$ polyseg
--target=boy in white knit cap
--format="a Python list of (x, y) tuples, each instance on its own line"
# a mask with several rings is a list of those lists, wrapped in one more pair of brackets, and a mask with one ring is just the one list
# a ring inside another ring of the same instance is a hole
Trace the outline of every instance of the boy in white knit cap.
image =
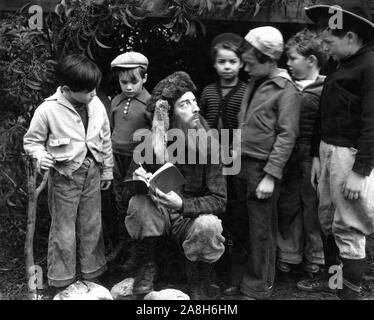
[(272, 293), (275, 273), (277, 233), (277, 222), (276, 204), (279, 191), (279, 181), (282, 177), (283, 169), (293, 149), (298, 134), (300, 97), (298, 92), (286, 70), (278, 68), (277, 62), (281, 57), (283, 50), (283, 38), (278, 29), (268, 26), (252, 29), (246, 36), (242, 48), (242, 59), (245, 65), (245, 70), (251, 78), (242, 102), (241, 110), (239, 114), (239, 129), (241, 129), (241, 156), (241, 172), (235, 177), (242, 186), (243, 193), (240, 200), (244, 209), (241, 214), (243, 220), (248, 219), (248, 240), (243, 244), (248, 254), (245, 271), (241, 276), (240, 289), (243, 294), (256, 299), (265, 299), (270, 297)]

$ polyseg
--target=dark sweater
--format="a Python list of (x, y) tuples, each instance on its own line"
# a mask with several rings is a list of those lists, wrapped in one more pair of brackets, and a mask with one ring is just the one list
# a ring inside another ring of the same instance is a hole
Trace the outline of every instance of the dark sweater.
[(146, 128), (149, 124), (149, 115), (146, 110), (146, 106), (147, 100), (151, 97), (147, 90), (143, 88), (142, 92), (134, 98), (130, 99), (130, 103), (127, 114), (124, 114), (124, 110), (128, 99), (123, 93), (117, 96), (112, 100), (111, 107), (110, 121), (112, 132), (112, 145), (113, 153), (128, 156), (132, 156), (133, 150), (140, 143), (137, 141), (133, 141), (133, 134), (139, 129)]
[(314, 125), (316, 120), (319, 108), (320, 100), (320, 96), (323, 88), (324, 76), (318, 76), (316, 80), (312, 83), (308, 85), (303, 89), (301, 90), (300, 113), (300, 122), (299, 135), (296, 142), (309, 145), (311, 144)]
[(220, 82), (211, 84), (204, 88), (200, 100), (199, 106), (201, 109), (201, 113), (208, 123), (211, 128), (217, 128), (219, 116), (221, 115), (223, 122), (223, 129), (238, 129), (238, 121), (237, 117), (240, 109), (242, 99), (247, 86), (243, 81), (239, 81), (237, 85), (224, 97), (222, 97), (222, 91)]
[(358, 150), (353, 168), (355, 172), (368, 177), (374, 166), (374, 54), (370, 47), (364, 47), (355, 54), (341, 62), (338, 69), (325, 79), (324, 88), (322, 92), (319, 112), (313, 134), (311, 155), (318, 156), (318, 153), (320, 140), (332, 145), (344, 147), (352, 147)]

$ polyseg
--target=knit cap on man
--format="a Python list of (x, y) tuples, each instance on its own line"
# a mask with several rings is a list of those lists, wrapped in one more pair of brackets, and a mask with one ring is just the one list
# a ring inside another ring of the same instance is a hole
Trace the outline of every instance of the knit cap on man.
[(250, 30), (248, 34), (245, 36), (245, 40), (258, 50), (264, 54), (275, 60), (279, 60), (283, 52), (284, 46), (283, 36), (279, 30), (273, 27), (269, 26), (263, 26), (265, 27), (260, 27)]
[(148, 66), (149, 63), (147, 58), (142, 54), (138, 52), (130, 51), (132, 52), (127, 52), (120, 55), (115, 58), (111, 63), (111, 68), (132, 68), (141, 67), (147, 70)]

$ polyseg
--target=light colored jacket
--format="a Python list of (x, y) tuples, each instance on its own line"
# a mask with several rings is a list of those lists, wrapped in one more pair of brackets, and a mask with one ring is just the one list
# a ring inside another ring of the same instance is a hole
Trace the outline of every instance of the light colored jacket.
[(250, 81), (247, 90), (244, 95), (242, 102), (241, 110), (238, 116), (239, 122), (239, 129), (241, 129), (241, 152), (245, 156), (268, 161), (263, 171), (279, 179), (282, 177), (283, 169), (291, 154), (299, 131), (299, 125), (300, 103), (301, 96), (286, 70), (277, 68), (257, 89), (253, 95), (251, 101), (249, 101), (254, 87), (254, 80)]
[(94, 97), (92, 101), (88, 104), (88, 126), (86, 134), (83, 123), (79, 114), (67, 99), (63, 96), (59, 87), (54, 95), (48, 98), (36, 109), (28, 130), (24, 137), (24, 149), (27, 154), (37, 159), (39, 167), (42, 155), (46, 152), (50, 153), (56, 160), (54, 167), (57, 171), (66, 176), (71, 177), (74, 171), (78, 169), (83, 163), (88, 148), (101, 167), (101, 180), (113, 180), (113, 175), (112, 171), (113, 165), (113, 161), (109, 122), (105, 107), (98, 97)]

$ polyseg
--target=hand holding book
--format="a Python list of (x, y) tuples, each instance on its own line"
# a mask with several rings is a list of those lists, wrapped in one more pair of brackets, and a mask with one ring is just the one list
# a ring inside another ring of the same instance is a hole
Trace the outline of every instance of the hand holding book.
[(158, 188), (163, 194), (167, 194), (172, 191), (176, 190), (186, 182), (183, 176), (177, 168), (171, 163), (166, 163), (153, 174), (147, 173), (141, 165), (138, 169), (134, 172), (132, 180), (127, 180), (122, 182), (123, 187), (127, 189), (131, 194), (147, 194), (151, 190), (154, 194), (154, 189)]

